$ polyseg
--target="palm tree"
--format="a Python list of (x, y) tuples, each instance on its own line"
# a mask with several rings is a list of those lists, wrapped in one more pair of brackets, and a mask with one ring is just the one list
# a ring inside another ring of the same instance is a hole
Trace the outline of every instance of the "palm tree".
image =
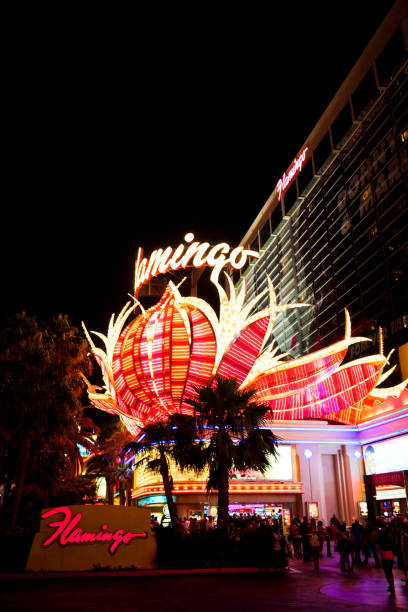
[(132, 437), (126, 428), (120, 422), (120, 429), (112, 434), (110, 438), (105, 443), (103, 448), (107, 449), (111, 448), (114, 458), (113, 469), (114, 479), (119, 495), (119, 501), (120, 505), (131, 505), (131, 492), (133, 481), (133, 472), (129, 467), (122, 459), (122, 449), (132, 441)]
[(118, 429), (111, 431), (109, 436), (101, 441), (99, 445), (99, 451), (88, 459), (85, 467), (86, 475), (95, 478), (104, 478), (106, 482), (107, 500), (108, 504), (113, 504), (114, 498), (115, 484), (119, 493), (120, 505), (125, 505), (125, 500), (129, 506), (132, 481), (131, 471), (128, 467), (122, 460), (122, 449), (128, 445), (131, 440), (130, 434), (118, 420), (113, 426)]
[(113, 504), (114, 498), (114, 485), (115, 481), (114, 468), (109, 454), (103, 452), (100, 454), (94, 454), (87, 460), (85, 468), (86, 476), (96, 479), (104, 478), (106, 484), (106, 502), (109, 504)]
[(174, 457), (173, 453), (175, 445), (174, 437), (175, 433), (174, 427), (174, 422), (171, 418), (167, 421), (159, 422), (147, 425), (143, 428), (143, 433), (139, 441), (129, 443), (126, 447), (123, 448), (122, 456), (125, 460), (131, 453), (136, 455), (135, 468), (144, 466), (149, 470), (160, 474), (162, 478), (164, 490), (169, 511), (171, 523), (174, 528), (177, 522), (177, 516), (176, 507), (172, 497), (173, 481), (170, 471), (169, 459)]
[(194, 408), (198, 436), (207, 443), (201, 447), (202, 461), (209, 467), (209, 477), (206, 490), (218, 489), (218, 518), (225, 521), (228, 517), (229, 497), (229, 479), (232, 470), (254, 469), (264, 473), (269, 465), (270, 456), (277, 456), (277, 439), (271, 430), (264, 428), (266, 413), (270, 413), (270, 408), (266, 405), (257, 403), (254, 398), (256, 391), (249, 390), (241, 391), (236, 378), (226, 378), (216, 375), (215, 380), (202, 387), (196, 388), (197, 398), (186, 401)]
[(84, 460), (81, 454), (80, 447), (84, 448), (89, 454), (95, 454), (98, 450), (98, 445), (95, 437), (98, 433), (98, 429), (89, 417), (78, 417), (72, 424), (62, 435), (57, 436), (57, 440), (64, 451), (68, 461), (68, 471), (74, 476), (81, 474), (84, 468)]

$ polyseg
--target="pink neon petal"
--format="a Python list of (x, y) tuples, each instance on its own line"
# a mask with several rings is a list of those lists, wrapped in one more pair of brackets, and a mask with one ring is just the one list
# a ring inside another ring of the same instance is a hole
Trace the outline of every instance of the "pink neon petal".
[(242, 331), (226, 353), (218, 369), (217, 373), (222, 376), (227, 377), (236, 377), (239, 384), (242, 384), (249, 372), (252, 368), (261, 350), (267, 329), (270, 317), (266, 316), (251, 324)]

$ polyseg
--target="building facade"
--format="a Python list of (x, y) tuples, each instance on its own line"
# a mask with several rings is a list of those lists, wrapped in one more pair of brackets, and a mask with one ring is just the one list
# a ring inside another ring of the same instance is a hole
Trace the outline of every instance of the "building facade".
[[(408, 393), (406, 390), (393, 408), (389, 407), (388, 414), (374, 415), (355, 426), (331, 424), (326, 421), (290, 421), (269, 424), (280, 440), (278, 460), (271, 460), (271, 469), (263, 476), (254, 472), (236, 474), (230, 484), (230, 513), (256, 513), (262, 516), (281, 516), (288, 527), (294, 516), (302, 517), (305, 513), (320, 519), (327, 523), (334, 514), (349, 524), (356, 518), (364, 521), (369, 511), (377, 516), (407, 515), (408, 465)], [(179, 517), (202, 517), (206, 515), (217, 515), (217, 492), (207, 493), (205, 473), (200, 477), (180, 471), (173, 465), (171, 470), (174, 482), (173, 494)], [(166, 513), (166, 504), (163, 485), (159, 475), (138, 468), (134, 475), (133, 501), (137, 505), (147, 506), (160, 520)]]
[[(378, 327), (382, 327), (386, 350), (397, 349), (395, 381), (408, 377), (408, 91), (407, 47), (408, 43), (407, 2), (397, 2), (386, 18), (300, 150), (243, 239), (242, 244), (261, 252), (261, 258), (234, 275), (237, 286), (245, 279), (249, 298), (265, 289), (268, 274), (276, 290), (279, 303), (299, 302), (310, 303), (312, 307), (280, 314), (273, 330), (282, 351), (294, 357), (325, 346), (338, 338), (344, 327), (344, 307), (350, 311), (354, 333), (378, 341)], [(349, 352), (349, 360), (373, 351), (373, 343), (356, 344)]]
[[(354, 334), (372, 339), (351, 346), (345, 361), (355, 359), (382, 348), (380, 338), (384, 340), (385, 352), (396, 350), (390, 361), (396, 368), (388, 380), (396, 383), (408, 377), (408, 4), (398, 0), (391, 10), (284, 174), (242, 241), (242, 245), (260, 251), (261, 257), (233, 276), (237, 287), (245, 280), (249, 298), (266, 289), (268, 275), (275, 287), (279, 303), (308, 303), (311, 307), (279, 313), (272, 333), (283, 351), (294, 357), (322, 348), (339, 339), (344, 329), (344, 308), (349, 309)], [(373, 514), (406, 513), (408, 454), (408, 394), (405, 390), (398, 398), (374, 405), (355, 427), (334, 425), (327, 422), (272, 423), (272, 429), (294, 447), (302, 491), (297, 500), (297, 510), (306, 512), (308, 502), (318, 502), (319, 517), (327, 521), (334, 512), (349, 522), (354, 517), (364, 518), (367, 508)], [(377, 466), (369, 459), (375, 455), (382, 457)]]

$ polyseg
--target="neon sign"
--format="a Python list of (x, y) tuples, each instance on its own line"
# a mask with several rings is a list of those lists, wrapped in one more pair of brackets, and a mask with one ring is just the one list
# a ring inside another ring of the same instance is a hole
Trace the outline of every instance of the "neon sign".
[(305, 160), (308, 147), (305, 147), (298, 157), (294, 160), (292, 165), (288, 173), (285, 172), (281, 178), (277, 183), (276, 188), (278, 191), (278, 199), (280, 202), (282, 194), (288, 187), (295, 177), (302, 169), (303, 164)]
[(147, 538), (147, 532), (134, 533), (132, 532), (124, 532), (123, 528), (110, 533), (106, 524), (103, 524), (99, 532), (86, 532), (77, 526), (83, 515), (79, 512), (72, 517), (71, 510), (67, 507), (58, 507), (47, 512), (42, 515), (43, 519), (48, 518), (56, 514), (63, 514), (63, 519), (49, 524), (49, 527), (56, 527), (54, 533), (41, 544), (46, 549), (53, 541), (57, 540), (60, 545), (64, 547), (68, 544), (83, 544), (99, 542), (99, 543), (110, 542), (109, 552), (113, 555), (117, 549), (121, 544), (129, 544), (134, 538), (143, 539)]
[(235, 269), (241, 269), (246, 263), (248, 257), (260, 258), (259, 252), (245, 249), (242, 245), (232, 250), (227, 243), (220, 243), (212, 247), (207, 242), (201, 243), (194, 241), (194, 234), (189, 233), (183, 238), (188, 245), (181, 244), (174, 250), (170, 247), (153, 251), (148, 259), (143, 257), (143, 249), (139, 248), (135, 266), (135, 294), (137, 294), (140, 286), (158, 274), (163, 274), (171, 270), (185, 269), (188, 265), (199, 268), (205, 265), (214, 268), (211, 277), (212, 282), (216, 282), (222, 268), (229, 264)]

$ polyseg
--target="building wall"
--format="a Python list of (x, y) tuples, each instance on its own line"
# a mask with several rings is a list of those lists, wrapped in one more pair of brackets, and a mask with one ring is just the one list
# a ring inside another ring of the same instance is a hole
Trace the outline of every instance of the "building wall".
[[(365, 495), (363, 482), (364, 468), (362, 446), (388, 440), (392, 444), (395, 439), (400, 445), (408, 433), (408, 394), (403, 394), (403, 403), (392, 415), (376, 416), (370, 421), (357, 426), (332, 425), (322, 422), (307, 421), (270, 423), (270, 426), (282, 440), (281, 444), (290, 444), (293, 451), (293, 483), (271, 482), (263, 480), (251, 481), (247, 484), (260, 486), (252, 492), (230, 492), (230, 503), (250, 504), (248, 503), (283, 504), (291, 509), (293, 516), (303, 516), (306, 512), (307, 502), (313, 501), (318, 503), (320, 519), (327, 523), (334, 512), (340, 520), (344, 520), (349, 524), (356, 518), (360, 518), (359, 502), (365, 500)], [(191, 488), (181, 493), (176, 492), (177, 504), (180, 516), (188, 515), (189, 510), (202, 509), (208, 504), (214, 515), (217, 502), (217, 494), (213, 492), (208, 495), (205, 491), (205, 475), (201, 475), (200, 480), (192, 474), (188, 475), (177, 473), (172, 465), (173, 481), (187, 483)], [(259, 489), (270, 484), (277, 486), (300, 486), (300, 493), (285, 491), (268, 493)], [(138, 487), (146, 482), (146, 475), (137, 470), (135, 477), (134, 502), (145, 495)], [(157, 491), (149, 491), (148, 495), (163, 494), (161, 479), (158, 474), (150, 474), (147, 481), (152, 485), (157, 485)], [(196, 492), (192, 488), (201, 480), (201, 490)], [(305, 455), (306, 449), (312, 452), (311, 458), (307, 459)], [(397, 469), (408, 469), (408, 464), (404, 464)], [(232, 483), (245, 482), (236, 480)]]
[[(302, 517), (306, 512), (306, 504), (310, 501), (318, 502), (320, 518), (326, 523), (334, 513), (340, 518), (348, 523), (358, 515), (358, 501), (363, 500), (361, 488), (363, 470), (362, 459), (357, 460), (353, 453), (360, 448), (357, 429), (344, 426), (324, 427), (316, 428), (309, 422), (287, 425), (288, 431), (281, 436), (292, 439), (293, 459), (293, 483), (302, 483), (303, 492), (298, 494), (291, 492), (263, 492), (260, 487), (270, 484), (285, 485), (284, 481), (267, 481), (260, 479), (247, 481), (233, 480), (234, 484), (246, 483), (255, 487), (254, 492), (234, 492), (230, 489), (230, 504), (282, 504), (291, 509), (292, 515)], [(199, 493), (191, 490), (195, 483), (205, 482), (207, 475), (203, 473), (198, 477), (193, 474), (182, 473), (172, 463), (171, 471), (175, 485), (179, 483), (188, 483), (190, 490), (181, 493), (175, 489), (177, 508), (180, 516), (188, 516), (190, 511), (203, 509), (205, 504), (214, 510), (217, 504), (217, 494), (213, 492), (207, 494), (203, 485)], [(147, 493), (139, 488), (146, 484), (159, 487), (156, 491), (149, 490), (148, 495), (163, 494), (160, 474), (146, 473), (145, 468), (139, 468), (135, 473), (133, 498), (135, 502)], [(312, 450), (312, 457), (308, 460), (305, 455), (305, 449)], [(348, 436), (351, 444), (342, 444), (341, 440)], [(331, 465), (330, 471), (326, 468)]]
[[(260, 250), (261, 258), (247, 267), (235, 281), (239, 284), (245, 278), (249, 299), (267, 287), (267, 274), (273, 282), (280, 303), (297, 302), (313, 306), (278, 314), (273, 333), (283, 351), (295, 357), (320, 348), (338, 339), (344, 328), (344, 308), (349, 308), (354, 333), (375, 340), (350, 347), (348, 360), (378, 350), (378, 328), (382, 325), (385, 338), (385, 350), (396, 349), (408, 342), (408, 178), (408, 78), (405, 30), (407, 4), (399, 1), (369, 46), (301, 149), (308, 145), (309, 151), (305, 165), (279, 201), (275, 190), (243, 240), (243, 244)], [(401, 380), (401, 370), (397, 370), (392, 381)], [(265, 307), (266, 298), (258, 304), (259, 309)], [(398, 350), (393, 360), (398, 364)]]
[[(356, 445), (349, 446), (338, 444), (323, 444), (312, 445), (306, 444), (296, 444), (296, 450), (299, 458), (301, 478), (304, 485), (304, 492), (302, 498), (302, 504), (303, 512), (306, 512), (306, 504), (310, 501), (317, 501), (319, 508), (319, 517), (325, 524), (329, 521), (334, 512), (339, 519), (344, 520), (349, 524), (353, 519), (359, 516), (358, 501), (363, 500), (361, 486), (363, 471), (362, 458), (356, 459), (354, 452), (360, 448)], [(311, 450), (313, 454), (310, 460), (305, 457), (305, 449)]]

